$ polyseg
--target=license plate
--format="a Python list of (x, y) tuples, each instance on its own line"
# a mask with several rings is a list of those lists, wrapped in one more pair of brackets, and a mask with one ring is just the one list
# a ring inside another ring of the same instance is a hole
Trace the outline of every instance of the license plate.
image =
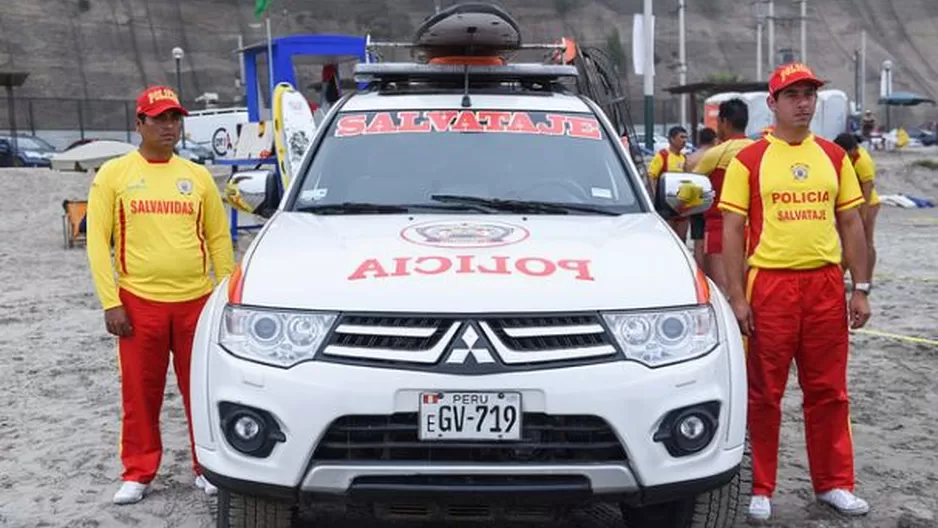
[(502, 440), (507, 441), (520, 440), (522, 415), (521, 394), (517, 392), (425, 392), (420, 395), (419, 417), (420, 421), (419, 440)]

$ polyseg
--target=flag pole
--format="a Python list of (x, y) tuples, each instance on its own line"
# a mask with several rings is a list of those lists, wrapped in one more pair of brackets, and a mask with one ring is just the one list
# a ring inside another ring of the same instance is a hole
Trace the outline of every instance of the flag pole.
[(269, 99), (270, 103), (271, 119), (273, 118), (273, 101), (275, 81), (274, 80), (274, 64), (272, 49), (272, 43), (271, 28), (269, 11), (266, 17), (267, 49), (267, 57), (269, 81)]

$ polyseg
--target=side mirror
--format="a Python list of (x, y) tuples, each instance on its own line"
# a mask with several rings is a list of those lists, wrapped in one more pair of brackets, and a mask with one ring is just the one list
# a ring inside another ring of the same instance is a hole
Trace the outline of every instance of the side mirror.
[(659, 177), (655, 200), (655, 209), (665, 218), (686, 217), (703, 213), (711, 207), (715, 198), (715, 194), (708, 176), (690, 173), (669, 172), (663, 174)]
[(12, 149), (10, 143), (6, 140), (0, 140), (0, 153), (4, 153), (5, 154), (11, 152)]
[(267, 218), (271, 217), (278, 207), (282, 197), (279, 179), (274, 171), (268, 170), (251, 170), (236, 173), (231, 176), (226, 185), (224, 195), (227, 202), (237, 210)]

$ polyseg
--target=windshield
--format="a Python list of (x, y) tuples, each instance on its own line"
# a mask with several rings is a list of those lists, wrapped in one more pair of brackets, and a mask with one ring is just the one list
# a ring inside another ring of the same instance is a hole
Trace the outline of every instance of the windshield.
[[(452, 196), (519, 201), (533, 201), (588, 206), (574, 210), (580, 214), (596, 214), (596, 209), (619, 214), (642, 211), (623, 163), (596, 118), (588, 114), (470, 110), (433, 110), (343, 113), (334, 121), (304, 176), (293, 210), (310, 210), (334, 204), (424, 205), (439, 204), (441, 197), (454, 204)], [(530, 211), (550, 214), (550, 207)]]

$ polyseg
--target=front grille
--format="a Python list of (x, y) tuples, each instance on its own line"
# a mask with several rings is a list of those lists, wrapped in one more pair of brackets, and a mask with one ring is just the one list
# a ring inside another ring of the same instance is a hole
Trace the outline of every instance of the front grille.
[(398, 413), (391, 415), (366, 415), (341, 417), (332, 423), (314, 453), (314, 460), (318, 462), (328, 461), (478, 463), (561, 463), (620, 462), (626, 459), (624, 451), (614, 432), (604, 420), (596, 416), (578, 415), (548, 415), (541, 413), (523, 413), (522, 440), (511, 442), (479, 441), (420, 441), (418, 437), (418, 413)]
[(535, 523), (544, 523), (554, 521), (558, 518), (561, 508), (548, 505), (516, 505), (480, 504), (397, 503), (383, 504), (379, 503), (374, 505), (373, 509), (374, 515), (377, 519), (385, 521), (393, 521), (426, 522), (430, 521), (443, 522), (467, 522), (492, 521)]
[(411, 318), (370, 316), (346, 316), (333, 334), (330, 343), (340, 347), (350, 347), (376, 349), (421, 351), (429, 349), (436, 345), (443, 336), (448, 328), (441, 319), (427, 318)]
[(509, 348), (516, 351), (537, 351), (594, 347), (611, 344), (604, 328), (595, 316), (573, 315), (572, 316), (509, 318), (495, 318), (486, 320), (500, 341)]
[(414, 522), (421, 521), (425, 522), (432, 521), (441, 522), (492, 521), (535, 523), (544, 523), (554, 521), (558, 518), (561, 508), (548, 505), (511, 505), (489, 504), (448, 504), (426, 503), (394, 503), (386, 504), (380, 503), (373, 506), (373, 513), (376, 518), (385, 521), (407, 521)]
[(482, 341), (474, 341), (476, 347), (484, 347), (498, 363), (485, 370), (474, 373), (485, 373), (502, 368), (537, 368), (543, 366), (582, 364), (616, 359), (617, 350), (598, 313), (558, 314), (477, 317), (383, 314), (343, 315), (324, 346), (322, 359), (378, 366), (432, 369), (444, 363), (449, 350), (469, 346), (461, 340), (466, 328), (473, 325), (475, 334), (482, 337)]

